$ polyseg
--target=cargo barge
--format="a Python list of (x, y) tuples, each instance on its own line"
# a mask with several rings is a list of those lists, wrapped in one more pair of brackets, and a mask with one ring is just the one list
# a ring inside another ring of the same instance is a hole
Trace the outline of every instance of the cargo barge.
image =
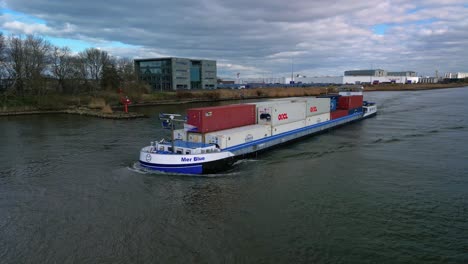
[[(164, 140), (156, 141), (141, 149), (139, 161), (142, 167), (152, 170), (170, 173), (190, 174), (195, 175), (216, 173), (228, 169), (235, 161), (301, 138), (323, 132), (333, 128), (370, 117), (377, 114), (377, 107), (375, 103), (363, 101), (362, 88), (342, 89), (338, 94), (315, 97), (300, 97), (270, 100), (262, 102), (213, 107), (193, 108), (188, 110), (186, 119), (174, 114), (162, 114), (163, 125), (171, 129), (171, 140)], [(174, 129), (176, 121), (184, 122), (184, 129)]]

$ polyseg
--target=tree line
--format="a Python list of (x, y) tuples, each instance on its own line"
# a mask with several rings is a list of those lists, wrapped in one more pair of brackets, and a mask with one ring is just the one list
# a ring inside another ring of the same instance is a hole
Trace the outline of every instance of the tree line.
[(99, 91), (115, 91), (119, 88), (124, 88), (138, 87), (134, 70), (133, 60), (111, 56), (108, 52), (95, 48), (90, 48), (78, 53), (73, 53), (69, 47), (60, 47), (53, 45), (41, 36), (33, 35), (14, 35), (6, 36), (0, 31), (0, 92), (7, 92), (19, 96), (29, 95), (40, 96), (52, 92), (64, 94), (75, 94), (86, 93), (93, 94)]

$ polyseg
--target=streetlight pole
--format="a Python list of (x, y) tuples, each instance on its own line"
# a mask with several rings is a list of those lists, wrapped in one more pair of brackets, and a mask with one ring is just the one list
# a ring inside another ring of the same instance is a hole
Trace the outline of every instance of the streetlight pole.
[(294, 83), (294, 72), (293, 74), (294, 70), (293, 57), (292, 59), (291, 57), (291, 82)]

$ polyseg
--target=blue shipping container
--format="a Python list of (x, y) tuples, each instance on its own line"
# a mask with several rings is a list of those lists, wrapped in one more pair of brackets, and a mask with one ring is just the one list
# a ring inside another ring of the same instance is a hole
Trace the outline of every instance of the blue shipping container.
[(331, 111), (335, 111), (337, 107), (337, 102), (335, 98), (329, 98), (331, 99), (330, 102), (330, 109)]

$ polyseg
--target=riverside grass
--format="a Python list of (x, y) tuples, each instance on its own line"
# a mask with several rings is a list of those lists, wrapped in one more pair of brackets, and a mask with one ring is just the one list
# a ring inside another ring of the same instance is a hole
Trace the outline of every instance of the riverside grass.
[[(242, 89), (193, 90), (168, 91), (149, 93), (134, 90), (125, 92), (125, 95), (131, 99), (133, 105), (150, 105), (180, 103), (198, 101), (215, 101), (230, 100), (291, 97), (310, 96), (336, 92), (336, 86), (329, 86), (325, 87), (293, 87)], [(84, 107), (108, 113), (114, 108), (122, 107), (120, 100), (121, 95), (116, 92), (106, 91), (100, 91), (93, 94), (69, 95), (54, 93), (38, 96), (21, 96), (3, 95), (0, 99), (0, 113), (31, 111), (65, 110), (71, 108)], [(387, 84), (371, 85), (365, 86), (365, 91), (407, 91), (451, 88), (467, 86), (467, 83), (457, 83), (441, 84)]]

